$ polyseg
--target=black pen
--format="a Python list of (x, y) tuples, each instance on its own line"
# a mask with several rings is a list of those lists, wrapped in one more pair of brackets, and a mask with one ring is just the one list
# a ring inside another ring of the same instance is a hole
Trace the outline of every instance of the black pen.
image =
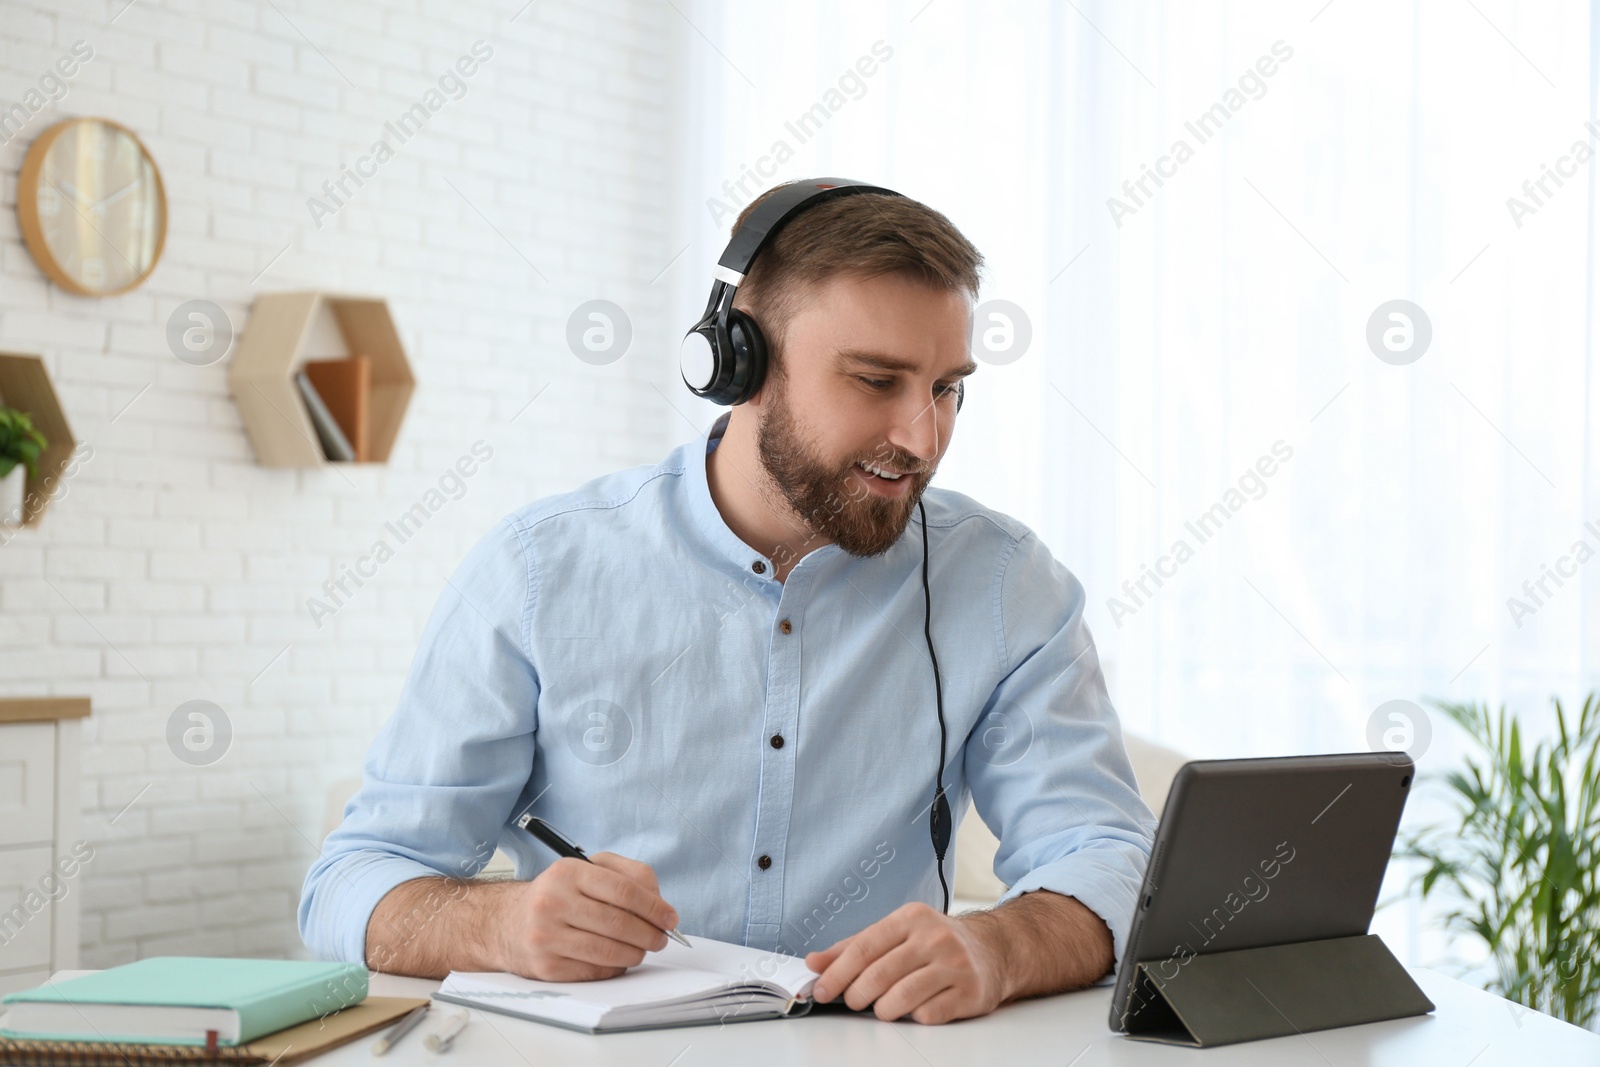
[[(546, 821), (525, 813), (517, 819), (517, 826), (525, 830), (563, 858), (574, 858), (589, 862), (593, 862), (580, 847), (568, 840)], [(667, 935), (686, 947), (692, 947), (685, 937), (674, 930), (664, 931)]]

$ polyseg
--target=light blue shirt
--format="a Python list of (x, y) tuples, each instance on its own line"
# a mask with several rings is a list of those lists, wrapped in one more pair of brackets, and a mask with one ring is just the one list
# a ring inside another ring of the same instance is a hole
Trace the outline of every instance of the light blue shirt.
[[(515, 511), (480, 540), (450, 579), (428, 621), (397, 708), (369, 749), (361, 785), (307, 875), (298, 914), (303, 940), (319, 958), (365, 962), (365, 930), (376, 903), (395, 886), (417, 877), (475, 875), (498, 847), (514, 858), (517, 879), (533, 879), (556, 857), (514, 824), (524, 811), (543, 817), (589, 852), (611, 851), (651, 864), (684, 933), (803, 955), (857, 932), (910, 901), (942, 904), (928, 826), (939, 739), (933, 676), (923, 633), (921, 524), (915, 512), (900, 540), (882, 557), (854, 558), (832, 543), (811, 551), (778, 583), (771, 559), (742, 542), (725, 523), (708, 490), (706, 459), (727, 426), (724, 413), (705, 437), (676, 448), (662, 464), (621, 470)], [(1000, 843), (993, 870), (1014, 896), (1041, 888), (1077, 898), (1110, 925), (1120, 959), (1154, 832), (1154, 819), (1139, 795), (1085, 618), (1085, 590), (1025, 525), (952, 490), (926, 489), (934, 640), (944, 683), (947, 791), (958, 823), (971, 800)], [(944, 867), (954, 883), (954, 837)]]

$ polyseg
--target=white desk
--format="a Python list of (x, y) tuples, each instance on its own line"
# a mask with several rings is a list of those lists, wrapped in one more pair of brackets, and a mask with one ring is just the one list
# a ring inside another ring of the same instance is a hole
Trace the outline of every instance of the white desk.
[[(374, 1034), (310, 1061), (321, 1067), (356, 1064), (365, 1067), (535, 1067), (591, 1064), (654, 1067), (779, 1067), (821, 1064), (927, 1067), (1048, 1064), (1057, 1067), (1193, 1064), (1330, 1067), (1577, 1067), (1600, 1064), (1600, 1037), (1427, 970), (1411, 971), (1437, 1008), (1433, 1015), (1206, 1050), (1187, 1049), (1133, 1041), (1107, 1030), (1110, 987), (1011, 1004), (988, 1016), (940, 1026), (880, 1022), (870, 1016), (812, 1015), (794, 1019), (591, 1036), (496, 1014), (472, 1011), (472, 1021), (446, 1054), (427, 1053), (420, 1038), (437, 1023), (430, 1018), (381, 1059), (369, 1055)], [(428, 996), (438, 982), (377, 974), (369, 983), (372, 995)], [(439, 1003), (433, 1012), (458, 1010)]]

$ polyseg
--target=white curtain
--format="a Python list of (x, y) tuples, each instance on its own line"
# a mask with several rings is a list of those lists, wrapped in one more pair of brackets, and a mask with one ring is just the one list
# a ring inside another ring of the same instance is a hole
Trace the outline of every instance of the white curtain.
[[(688, 319), (700, 304), (734, 209), (776, 180), (829, 173), (884, 183), (944, 211), (988, 257), (985, 297), (1013, 301), (1030, 318), (1032, 343), (1021, 359), (979, 370), (937, 481), (1028, 522), (1084, 583), (1113, 696), (1128, 727), (1200, 758), (1366, 749), (1372, 713), (1387, 700), (1486, 700), (1544, 718), (1552, 694), (1576, 699), (1600, 677), (1600, 557), (1578, 564), (1578, 542), (1600, 551), (1599, 388), (1594, 371), (1594, 232), (1596, 21), (1589, 3), (1440, 0), (1402, 6), (1381, 0), (1141, 5), (1099, 3), (744, 4), (673, 0), (689, 39), (691, 131), (684, 231), (694, 269), (675, 272)], [(1419, 350), (1421, 318), (1379, 316), (1379, 357), (1367, 339), (1373, 313), (1396, 299), (1420, 306), (1432, 330)], [(1459, 746), (1436, 713), (1424, 771), (1451, 761)]]

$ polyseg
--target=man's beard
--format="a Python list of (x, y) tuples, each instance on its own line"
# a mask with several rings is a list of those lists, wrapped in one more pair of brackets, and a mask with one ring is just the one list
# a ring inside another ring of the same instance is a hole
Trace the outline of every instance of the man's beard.
[(758, 453), (764, 469), (812, 533), (839, 545), (844, 551), (860, 558), (884, 554), (900, 539), (923, 492), (932, 476), (932, 470), (902, 476), (913, 480), (908, 493), (898, 498), (878, 496), (851, 473), (858, 460), (894, 470), (918, 470), (924, 465), (917, 458), (886, 447), (871, 454), (850, 457), (843, 465), (832, 466), (819, 459), (795, 422), (781, 384), (771, 376), (768, 387), (775, 386), (757, 437)]

